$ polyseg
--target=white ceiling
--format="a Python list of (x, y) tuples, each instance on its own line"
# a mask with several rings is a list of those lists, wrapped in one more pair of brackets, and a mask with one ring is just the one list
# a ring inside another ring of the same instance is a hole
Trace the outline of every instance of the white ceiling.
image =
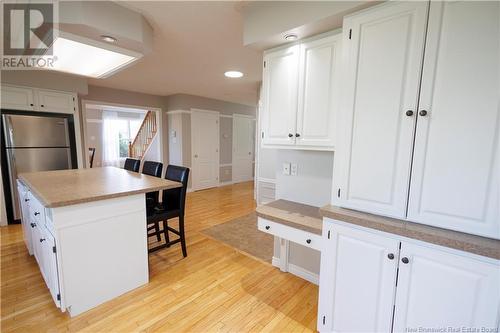
[[(138, 1), (136, 2), (119, 2), (119, 4), (142, 13), (154, 29), (153, 51), (145, 56), (135, 64), (106, 79), (89, 79), (89, 84), (158, 95), (166, 95), (181, 93), (197, 95), (254, 106), (257, 102), (257, 92), (261, 76), (261, 66), (262, 52), (243, 45), (243, 20), (239, 9), (241, 5), (234, 2), (190, 2)], [(231, 79), (224, 77), (223, 73), (228, 70), (240, 70), (246, 75), (239, 79)]]

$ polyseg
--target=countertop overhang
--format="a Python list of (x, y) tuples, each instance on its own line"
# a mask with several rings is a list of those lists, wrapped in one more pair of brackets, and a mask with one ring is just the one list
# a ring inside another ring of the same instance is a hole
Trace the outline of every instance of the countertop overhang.
[(181, 187), (181, 183), (125, 170), (117, 167), (101, 167), (103, 168), (76, 169), (23, 173), (19, 175), (19, 179), (23, 182), (42, 203), (45, 207), (53, 208), (102, 200)]
[(500, 240), (483, 237), (397, 219), (362, 212), (343, 208), (331, 205), (327, 205), (321, 208), (284, 200), (277, 200), (255, 208), (258, 216), (269, 220), (321, 235), (322, 229), (322, 218), (324, 217), (359, 226), (405, 237), (437, 245), (455, 249), (495, 259), (500, 260)]

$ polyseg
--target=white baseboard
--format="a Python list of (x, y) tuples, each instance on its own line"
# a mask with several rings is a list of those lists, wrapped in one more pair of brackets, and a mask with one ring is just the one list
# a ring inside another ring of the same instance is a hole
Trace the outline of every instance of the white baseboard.
[[(289, 263), (288, 264), (288, 272), (301, 278), (316, 285), (320, 284), (319, 283), (319, 275), (296, 265)], [(273, 255), (272, 261), (272, 265), (278, 268), (280, 268), (280, 258), (274, 257)]]

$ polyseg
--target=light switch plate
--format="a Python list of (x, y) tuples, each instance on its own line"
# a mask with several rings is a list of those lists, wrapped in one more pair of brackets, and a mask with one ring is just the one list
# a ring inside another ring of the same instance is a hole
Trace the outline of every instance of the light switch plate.
[(291, 166), (290, 172), (292, 176), (297, 176), (298, 168), (297, 164), (296, 163), (292, 163)]
[(290, 175), (291, 171), (290, 172), (291, 166), (292, 165), (288, 162), (284, 162), (286, 163), (283, 163), (283, 166), (282, 171), (284, 175)]

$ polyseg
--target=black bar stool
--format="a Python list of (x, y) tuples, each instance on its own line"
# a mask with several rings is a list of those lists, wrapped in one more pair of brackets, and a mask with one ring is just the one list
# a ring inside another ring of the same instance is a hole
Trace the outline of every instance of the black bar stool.
[[(147, 175), (154, 176), (160, 178), (162, 173), (163, 164), (160, 162), (148, 161), (144, 161), (143, 166), (142, 173)], [(155, 207), (157, 207), (159, 203), (159, 190), (154, 192), (150, 192), (146, 193), (146, 209), (147, 215), (151, 215), (153, 212)], [(159, 225), (158, 221), (155, 225), (155, 228), (157, 236), (157, 240), (160, 241), (161, 239)]]
[[(147, 216), (148, 230), (148, 237), (157, 235), (157, 239), (162, 231), (164, 233), (165, 243), (148, 250), (151, 252), (170, 246), (179, 242), (181, 243), (182, 253), (185, 258), (187, 254), (184, 225), (185, 205), (187, 188), (189, 173), (189, 168), (178, 166), (168, 165), (165, 176), (165, 179), (180, 182), (182, 183), (182, 187), (173, 189), (164, 190), (162, 196), (162, 203), (154, 209), (154, 213)], [(179, 217), (179, 230), (176, 230), (168, 226), (168, 220), (176, 217)], [(180, 237), (172, 241), (169, 238), (169, 231)], [(156, 227), (159, 222), (163, 222), (163, 230), (160, 232)], [(149, 232), (154, 230), (154, 234)]]

